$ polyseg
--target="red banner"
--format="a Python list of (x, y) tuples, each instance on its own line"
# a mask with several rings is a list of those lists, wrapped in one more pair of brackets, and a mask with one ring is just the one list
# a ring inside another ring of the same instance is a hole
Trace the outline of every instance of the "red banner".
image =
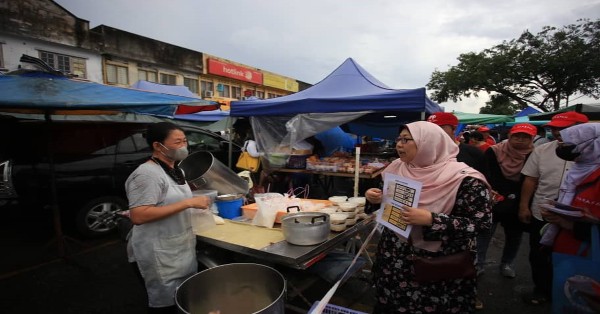
[(239, 80), (253, 83), (258, 84), (263, 84), (263, 77), (261, 72), (243, 67), (227, 63), (212, 59), (208, 59), (208, 73), (222, 76), (232, 78)]

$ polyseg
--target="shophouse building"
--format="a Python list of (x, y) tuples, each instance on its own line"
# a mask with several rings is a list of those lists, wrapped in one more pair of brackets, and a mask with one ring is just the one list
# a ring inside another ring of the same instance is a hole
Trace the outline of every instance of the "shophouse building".
[(76, 16), (52, 0), (5, 0), (0, 5), (0, 71), (4, 72), (13, 71), (24, 65), (20, 60), (23, 54), (41, 59), (54, 68), (77, 78), (110, 85), (129, 87), (141, 80), (170, 85), (186, 85), (189, 90), (203, 98), (217, 100), (234, 100), (254, 96), (262, 99), (277, 97), (290, 94), (306, 88), (311, 85), (291, 78), (225, 59), (124, 31), (105, 25), (89, 28), (89, 22)]

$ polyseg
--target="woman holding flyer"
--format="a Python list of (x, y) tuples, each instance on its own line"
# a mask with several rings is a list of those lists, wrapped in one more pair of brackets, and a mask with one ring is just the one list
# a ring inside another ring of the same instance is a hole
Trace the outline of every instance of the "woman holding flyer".
[[(399, 158), (390, 164), (383, 173), (383, 178), (397, 176), (422, 183), (419, 200), (416, 206), (399, 205), (397, 217), (412, 228), (407, 239), (387, 227), (382, 233), (373, 270), (377, 300), (374, 313), (408, 312), (445, 312), (462, 313), (474, 311), (476, 292), (474, 260), (476, 246), (475, 239), (478, 232), (491, 228), (491, 210), (490, 187), (482, 174), (463, 163), (456, 162), (458, 147), (437, 124), (419, 121), (402, 126), (395, 145)], [(376, 188), (368, 189), (365, 195), (371, 204), (395, 204), (406, 196), (385, 192)], [(379, 214), (378, 220), (384, 219), (384, 215)]]

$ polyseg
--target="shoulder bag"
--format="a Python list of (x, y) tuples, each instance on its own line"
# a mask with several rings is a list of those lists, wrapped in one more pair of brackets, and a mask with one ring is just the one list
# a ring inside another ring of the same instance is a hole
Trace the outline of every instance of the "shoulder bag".
[(240, 156), (236, 164), (236, 167), (240, 169), (247, 170), (254, 173), (257, 172), (260, 166), (260, 158), (258, 157), (253, 157), (247, 152), (247, 148), (248, 142), (245, 143), (244, 149), (240, 155)]

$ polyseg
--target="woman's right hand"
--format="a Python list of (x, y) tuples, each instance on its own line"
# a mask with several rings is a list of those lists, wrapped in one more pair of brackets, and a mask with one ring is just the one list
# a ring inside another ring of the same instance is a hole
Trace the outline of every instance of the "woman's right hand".
[(211, 201), (210, 197), (206, 196), (197, 196), (191, 198), (187, 200), (188, 202), (188, 207), (193, 208), (208, 209), (211, 205)]
[(365, 196), (368, 202), (372, 204), (380, 204), (382, 201), (382, 190), (378, 188), (371, 188), (366, 191)]

